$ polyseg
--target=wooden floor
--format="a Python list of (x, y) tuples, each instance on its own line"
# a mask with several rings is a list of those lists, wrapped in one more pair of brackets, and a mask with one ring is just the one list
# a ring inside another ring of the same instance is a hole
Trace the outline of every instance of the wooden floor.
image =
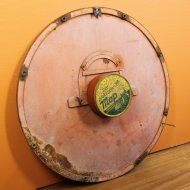
[(129, 173), (123, 176), (113, 180), (105, 182), (94, 184), (88, 184), (70, 181), (71, 180), (65, 180), (60, 183), (48, 186), (49, 187), (38, 188), (38, 190), (98, 190), (190, 190), (190, 143), (186, 144), (151, 154), (146, 157), (142, 163)]

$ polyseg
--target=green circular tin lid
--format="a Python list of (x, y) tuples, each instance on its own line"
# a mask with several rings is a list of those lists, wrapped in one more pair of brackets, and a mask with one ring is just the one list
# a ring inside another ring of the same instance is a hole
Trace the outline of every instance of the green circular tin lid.
[(129, 83), (123, 76), (116, 74), (112, 74), (101, 77), (100, 79), (97, 83), (95, 87), (94, 94), (95, 103), (96, 107), (100, 113), (104, 115), (109, 117), (113, 117), (121, 115), (127, 109), (129, 105), (131, 100), (132, 94), (131, 88)]

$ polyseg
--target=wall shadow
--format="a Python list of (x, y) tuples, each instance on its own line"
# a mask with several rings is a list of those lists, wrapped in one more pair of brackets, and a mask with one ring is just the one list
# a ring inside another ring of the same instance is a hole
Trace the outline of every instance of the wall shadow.
[(30, 148), (26, 140), (22, 131), (21, 126), (19, 120), (17, 108), (17, 85), (19, 74), (20, 68), (24, 60), (25, 54), (21, 57), (21, 58), (14, 71), (12, 74), (11, 80), (9, 86), (8, 93), (6, 101), (6, 114), (5, 118), (6, 124), (6, 131), (8, 143), (13, 157), (15, 162), (18, 166), (19, 170), (22, 172), (24, 177), (31, 183), (36, 187), (37, 187), (60, 181), (63, 179), (61, 176), (55, 173), (43, 164), (37, 157)]
[(97, 183), (90, 183), (82, 182), (74, 181), (67, 179), (65, 179), (61, 182), (60, 182), (50, 185), (38, 188), (35, 190), (55, 190), (53, 189), (59, 190), (68, 189), (66, 190), (71, 189), (88, 189), (92, 187), (93, 185), (95, 189), (96, 186), (98, 186), (102, 183), (101, 182)]

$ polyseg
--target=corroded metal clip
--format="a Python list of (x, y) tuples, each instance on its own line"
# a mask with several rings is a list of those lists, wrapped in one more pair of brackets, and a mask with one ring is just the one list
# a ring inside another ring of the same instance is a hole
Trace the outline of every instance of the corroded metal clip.
[(20, 71), (20, 79), (21, 81), (25, 81), (25, 80), (28, 75), (28, 68), (24, 65), (23, 65)]
[(101, 8), (99, 7), (93, 7), (93, 14), (97, 19), (100, 15), (101, 17)]
[(135, 162), (135, 165), (138, 165), (148, 154), (148, 152), (146, 151), (138, 158), (137, 159)]
[(127, 20), (128, 21), (129, 20), (129, 16), (127, 14), (123, 13), (122, 14), (122, 18), (123, 20)]

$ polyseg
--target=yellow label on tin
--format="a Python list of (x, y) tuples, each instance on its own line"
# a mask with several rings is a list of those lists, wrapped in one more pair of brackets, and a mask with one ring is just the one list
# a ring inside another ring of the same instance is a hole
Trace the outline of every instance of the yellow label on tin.
[(117, 116), (124, 112), (127, 108), (130, 102), (132, 94), (130, 86), (128, 82), (125, 78), (120, 75), (116, 74), (112, 74), (102, 78), (98, 83), (95, 90), (95, 97), (96, 105), (100, 112), (105, 115), (108, 116), (112, 117)]

